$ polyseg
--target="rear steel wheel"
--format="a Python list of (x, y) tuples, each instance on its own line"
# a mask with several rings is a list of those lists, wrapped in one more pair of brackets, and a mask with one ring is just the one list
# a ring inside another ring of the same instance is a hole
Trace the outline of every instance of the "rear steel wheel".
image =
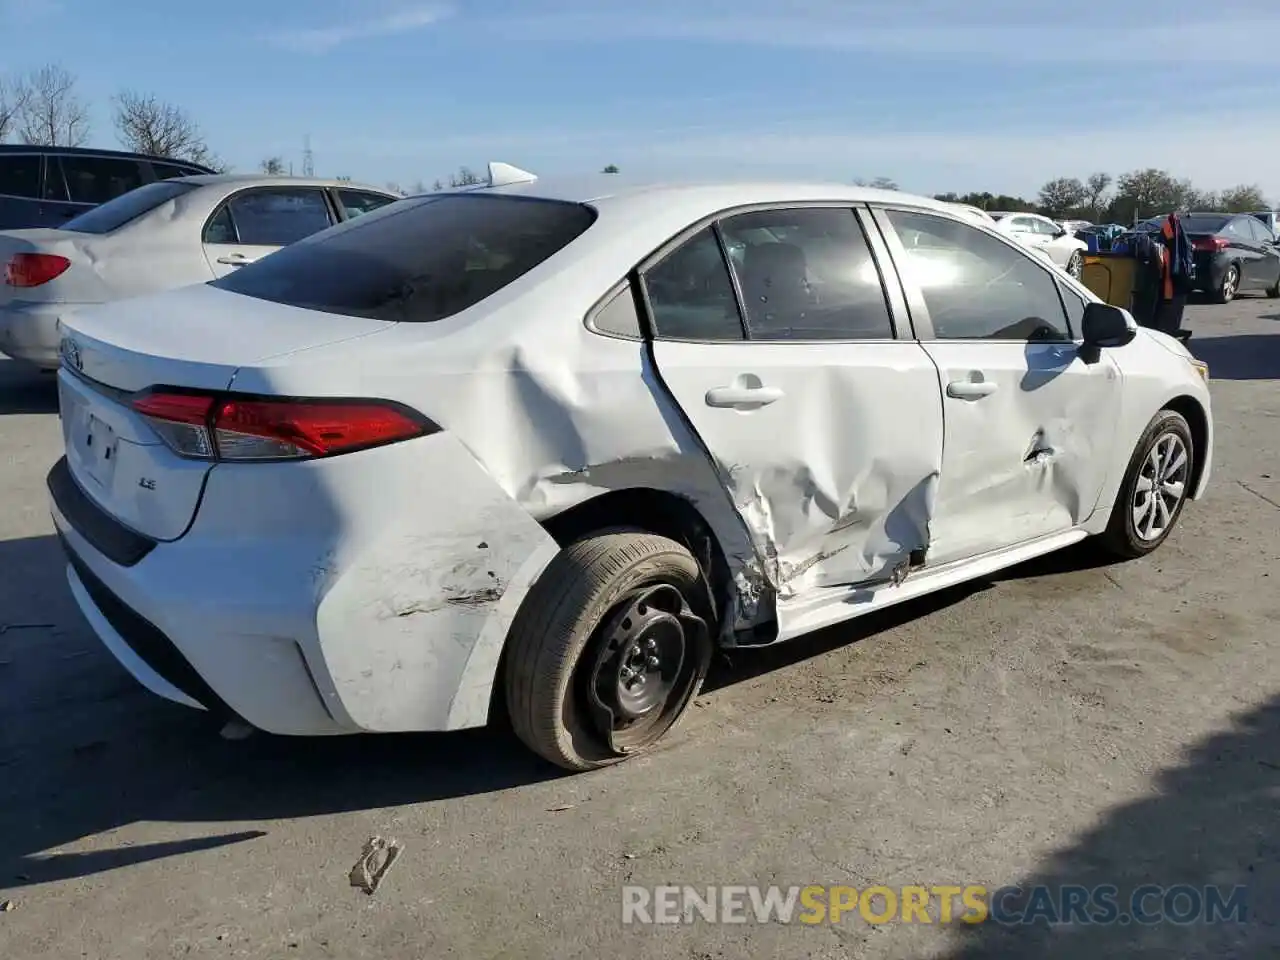
[(706, 588), (700, 568), (688, 550), (670, 539), (636, 531), (614, 531), (591, 536), (566, 546), (534, 585), (511, 629), (504, 682), (509, 713), (517, 736), (541, 757), (569, 770), (585, 770), (614, 763), (653, 746), (676, 724), (698, 692), (709, 664), (712, 644)]

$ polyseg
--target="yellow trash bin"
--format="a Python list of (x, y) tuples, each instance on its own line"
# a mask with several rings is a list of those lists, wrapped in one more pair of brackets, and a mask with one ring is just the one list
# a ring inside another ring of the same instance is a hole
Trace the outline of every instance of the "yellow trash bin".
[(1132, 310), (1137, 274), (1137, 262), (1132, 256), (1102, 253), (1085, 254), (1080, 281), (1105, 303)]

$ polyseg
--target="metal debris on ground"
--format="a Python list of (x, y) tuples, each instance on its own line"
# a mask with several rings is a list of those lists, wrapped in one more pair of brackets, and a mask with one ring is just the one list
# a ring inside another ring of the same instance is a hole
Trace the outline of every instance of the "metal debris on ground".
[(350, 884), (369, 895), (374, 894), (402, 851), (401, 845), (395, 839), (387, 840), (377, 835), (366, 842), (359, 859), (349, 873)]

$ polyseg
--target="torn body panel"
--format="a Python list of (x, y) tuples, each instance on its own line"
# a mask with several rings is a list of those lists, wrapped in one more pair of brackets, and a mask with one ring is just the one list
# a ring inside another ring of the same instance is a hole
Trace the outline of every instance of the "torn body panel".
[[(986, 341), (936, 341), (924, 345), (938, 366), (945, 411), (945, 443), (930, 559), (932, 565), (963, 560), (1082, 525), (1096, 509), (1112, 459), (1121, 398), (1121, 380), (1113, 360), (1105, 355), (1096, 363), (1085, 363), (1075, 345)], [(956, 389), (956, 385), (983, 384), (983, 392)]]

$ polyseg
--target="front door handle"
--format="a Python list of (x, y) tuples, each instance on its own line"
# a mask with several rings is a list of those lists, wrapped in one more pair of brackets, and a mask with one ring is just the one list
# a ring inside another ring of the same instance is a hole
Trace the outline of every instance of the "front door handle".
[(736, 408), (765, 406), (783, 398), (784, 393), (780, 388), (763, 386), (722, 386), (708, 390), (705, 399), (707, 405), (713, 407), (727, 407)]
[(240, 254), (233, 254), (216, 259), (219, 264), (234, 266), (245, 266), (255, 261)]
[(993, 381), (953, 381), (947, 385), (947, 395), (952, 398), (963, 399), (977, 399), (991, 395), (996, 391), (998, 385)]

